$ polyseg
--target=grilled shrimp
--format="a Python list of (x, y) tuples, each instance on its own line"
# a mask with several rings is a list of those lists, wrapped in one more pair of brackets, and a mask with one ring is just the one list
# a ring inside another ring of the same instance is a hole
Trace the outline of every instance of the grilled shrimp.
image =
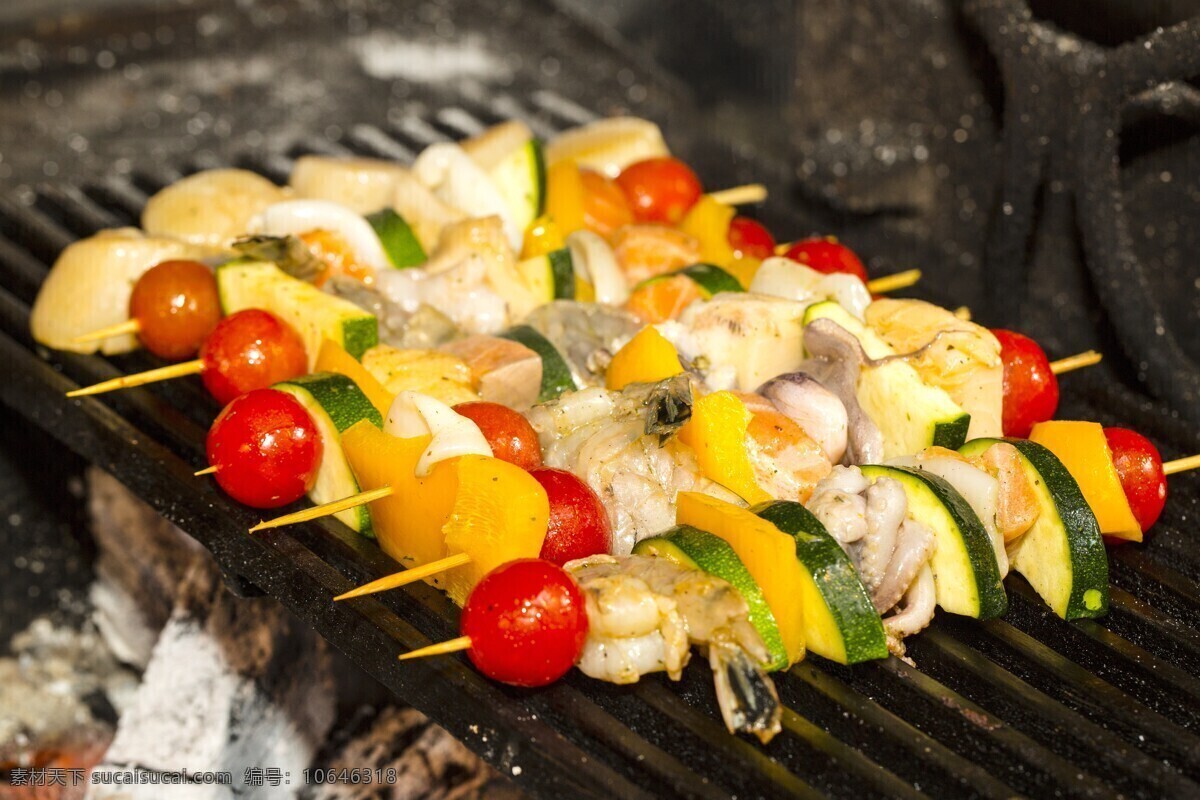
[(644, 674), (665, 670), (672, 680), (678, 680), (689, 659), (691, 644), (704, 648), (712, 670), (721, 714), (729, 730), (756, 734), (765, 744), (780, 730), (781, 707), (773, 684), (761, 667), (770, 661), (770, 652), (749, 620), (747, 604), (741, 594), (725, 581), (700, 570), (683, 567), (668, 559), (644, 556), (613, 557), (600, 555), (570, 562), (565, 566), (583, 589), (590, 629), (577, 667), (591, 677), (620, 684), (634, 683)]
[(734, 502), (740, 502), (734, 494), (701, 475), (692, 450), (671, 435), (690, 417), (691, 393), (686, 377), (681, 376), (656, 384), (635, 384), (617, 393), (596, 387), (565, 394), (554, 401), (536, 406), (526, 415), (539, 435), (545, 465), (566, 469), (581, 477), (601, 498), (612, 522), (614, 555), (627, 555), (637, 541), (673, 525), (677, 491), (699, 491)]
[(773, 409), (755, 410), (748, 426), (746, 441), (747, 451), (758, 485), (774, 498), (803, 502), (809, 497), (816, 484), (830, 472), (832, 465), (822, 449), (798, 424), (780, 412)]
[(924, 629), (933, 617), (935, 602), (929, 563), (936, 545), (933, 531), (907, 515), (907, 497), (897, 480), (884, 477), (871, 482), (855, 467), (837, 466), (814, 490), (807, 506), (851, 557), (878, 612), (882, 614), (893, 611), (884, 621), (890, 651), (903, 656), (903, 637)]
[(601, 304), (560, 300), (538, 307), (521, 321), (542, 333), (565, 358), (578, 385), (585, 386), (603, 385), (606, 368), (611, 356), (644, 326), (638, 319), (626, 311)]
[(698, 262), (701, 258), (701, 250), (699, 241), (687, 233), (665, 225), (653, 224), (631, 224), (618, 229), (612, 237), (613, 249), (619, 266), (626, 276), (631, 287), (645, 280)]

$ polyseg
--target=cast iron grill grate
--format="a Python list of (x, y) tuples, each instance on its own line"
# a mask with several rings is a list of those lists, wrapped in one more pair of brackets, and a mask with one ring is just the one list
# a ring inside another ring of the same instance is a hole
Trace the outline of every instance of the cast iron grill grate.
[[(0, 349), (10, 374), (0, 384), (0, 399), (74, 451), (110, 472), (209, 548), (226, 571), (280, 600), (399, 696), (423, 711), (535, 795), (549, 797), (728, 796), (1007, 797), (1014, 796), (1200, 796), (1200, 616), (1199, 561), (1150, 547), (1114, 549), (1112, 613), (1103, 620), (1067, 624), (1054, 617), (1020, 578), (1009, 580), (1011, 608), (1004, 620), (984, 623), (941, 616), (909, 645), (917, 669), (897, 660), (847, 669), (813, 657), (775, 678), (786, 707), (783, 733), (767, 748), (726, 734), (718, 717), (707, 665), (697, 658), (677, 685), (655, 675), (632, 687), (614, 687), (575, 675), (544, 691), (524, 692), (495, 685), (478, 676), (461, 656), (398, 664), (396, 653), (456, 635), (457, 609), (424, 584), (349, 604), (331, 604), (330, 597), (396, 567), (377, 548), (332, 520), (249, 537), (245, 531), (257, 518), (190, 474), (203, 463), (203, 437), (216, 408), (194, 378), (73, 402), (62, 397), (69, 388), (155, 365), (144, 353), (109, 359), (49, 352), (29, 340), (28, 310), (49, 265), (63, 246), (102, 227), (135, 223), (148, 194), (207, 163), (191, 163), (80, 186), (56, 184), (0, 201)], [(308, 151), (406, 158), (438, 138), (457, 137), (505, 116), (533, 117), (543, 130), (580, 121), (588, 113), (546, 94), (531, 101), (405, 117), (393, 128), (355, 126), (337, 143), (303, 140), (281, 155), (246, 154), (235, 163), (284, 181), (292, 159)], [(1169, 515), (1163, 524), (1178, 527), (1184, 520)]]

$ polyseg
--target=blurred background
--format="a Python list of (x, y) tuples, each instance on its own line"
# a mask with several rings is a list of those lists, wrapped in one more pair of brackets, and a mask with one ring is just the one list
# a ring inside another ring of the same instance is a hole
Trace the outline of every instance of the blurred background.
[[(99, 185), (89, 196), (103, 203), (105, 182), (118, 177), (146, 192), (196, 167), (272, 163), (285, 181), (287, 158), (303, 152), (356, 153), (407, 160), (430, 142), (513, 116), (525, 117), (542, 135), (598, 116), (629, 113), (659, 122), (670, 145), (713, 188), (760, 181), (772, 192), (766, 204), (751, 210), (783, 241), (816, 233), (836, 235), (864, 257), (873, 276), (918, 266), (926, 277), (913, 293), (948, 307), (967, 305), (982, 324), (1017, 328), (1037, 338), (1053, 358), (1095, 347), (1106, 354), (1101, 367), (1071, 376), (1061, 415), (1134, 425), (1173, 453), (1200, 451), (1200, 323), (1200, 42), (1195, 27), (1170, 28), (1200, 14), (1197, 0), (814, 0), (757, 2), (594, 0), (6, 0), (0, 4), (0, 189), (6, 203), (39, 205), (43, 184)], [(79, 464), (22, 424), (0, 425), (0, 523), (6, 542), (0, 561), (0, 643), (43, 615), (69, 626), (88, 617), (92, 569)], [(0, 233), (18, 240), (23, 235), (0, 215)]]

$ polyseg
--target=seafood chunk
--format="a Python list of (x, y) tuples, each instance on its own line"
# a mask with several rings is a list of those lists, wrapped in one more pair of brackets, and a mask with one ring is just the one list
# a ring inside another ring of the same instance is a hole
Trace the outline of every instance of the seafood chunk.
[(407, 168), (393, 162), (375, 159), (311, 155), (299, 157), (294, 166), (288, 183), (298, 197), (336, 202), (359, 214), (367, 214), (391, 207), (397, 182), (415, 180)]
[(692, 450), (673, 435), (691, 414), (691, 392), (685, 375), (656, 384), (634, 384), (619, 392), (595, 388), (566, 393), (553, 401), (535, 406), (526, 415), (539, 435), (545, 465), (569, 470), (584, 480), (600, 497), (608, 512), (613, 530), (613, 553), (627, 555), (637, 541), (674, 525), (676, 494), (680, 491), (698, 491), (736, 503), (742, 502), (733, 493), (702, 475)]
[(526, 316), (524, 323), (530, 325), (550, 341), (568, 362), (577, 385), (586, 386), (603, 385), (606, 368), (611, 356), (644, 326), (639, 320), (624, 310), (599, 304), (560, 300), (539, 307)]
[(646, 223), (622, 226), (612, 237), (614, 255), (630, 286), (634, 286), (647, 279), (699, 262), (701, 258), (701, 250), (699, 241), (683, 231), (664, 225)]
[(847, 414), (847, 446), (841, 462), (848, 465), (877, 463), (883, 456), (883, 437), (879, 428), (859, 404), (857, 396), (857, 385), (860, 373), (867, 359), (857, 338), (832, 321), (819, 319), (804, 328), (804, 345), (812, 357), (800, 365), (799, 371), (807, 373), (837, 396), (842, 402)]
[(766, 743), (780, 730), (781, 707), (773, 684), (762, 668), (772, 657), (750, 620), (745, 598), (727, 582), (700, 570), (683, 567), (668, 559), (645, 556), (612, 557), (600, 555), (574, 561), (565, 565), (584, 593), (590, 628), (578, 666), (588, 676), (621, 684), (635, 682), (644, 674), (665, 670), (671, 679), (678, 680), (690, 657), (690, 645), (704, 648), (713, 674), (722, 717), (729, 731), (753, 733)]
[(830, 462), (838, 463), (846, 452), (849, 432), (849, 416), (845, 405), (840, 398), (810, 375), (802, 372), (792, 372), (775, 377), (759, 388), (758, 393), (769, 401), (782, 413), (801, 427), (805, 433), (819, 444)]
[(657, 326), (661, 333), (675, 346), (681, 355), (694, 363), (705, 374), (706, 382), (714, 389), (735, 388), (750, 392), (775, 376), (798, 369), (804, 360), (803, 304), (764, 295), (722, 292), (715, 295), (707, 302), (694, 303), (683, 312), (678, 320)]
[(289, 192), (256, 173), (239, 169), (214, 169), (195, 173), (164, 188), (149, 199), (142, 213), (142, 228), (151, 237), (171, 237), (196, 245), (224, 247), (251, 229), (251, 221), (270, 205), (288, 200)]
[(818, 485), (806, 505), (853, 560), (878, 612), (894, 612), (883, 619), (890, 652), (903, 657), (903, 638), (925, 628), (933, 618), (936, 601), (930, 564), (936, 545), (933, 530), (907, 515), (907, 499), (902, 486), (894, 479), (882, 477), (870, 482), (857, 467), (838, 466)]
[(503, 404), (520, 411), (528, 409), (538, 400), (542, 379), (542, 359), (536, 352), (517, 342), (504, 338), (481, 335), (474, 335), (445, 345), (442, 349), (463, 359), (470, 368), (474, 381), (483, 400)]

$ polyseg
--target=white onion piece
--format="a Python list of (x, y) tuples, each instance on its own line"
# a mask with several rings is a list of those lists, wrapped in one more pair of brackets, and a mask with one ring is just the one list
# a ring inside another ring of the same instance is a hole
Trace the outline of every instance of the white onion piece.
[(444, 202), (464, 212), (470, 217), (498, 216), (502, 221), (506, 237), (515, 251), (520, 251), (524, 232), (514, 223), (509, 205), (486, 171), (459, 146), (452, 143), (436, 143), (426, 148), (415, 160), (412, 169), (417, 178)]
[(781, 257), (771, 257), (764, 260), (756, 272), (748, 291), (797, 301), (808, 304), (828, 299), (833, 300), (858, 319), (864, 319), (865, 310), (871, 301), (871, 296), (864, 283), (856, 277), (848, 274), (825, 274), (790, 259)]
[(992, 475), (968, 462), (951, 457), (938, 456), (925, 458), (914, 456), (903, 456), (888, 461), (890, 465), (906, 467), (929, 472), (946, 480), (968, 503), (982, 522), (993, 544), (1002, 578), (1008, 573), (1008, 560), (1002, 536), (998, 530), (996, 522), (998, 507), (999, 483)]
[(389, 409), (383, 431), (398, 438), (410, 438), (430, 434), (431, 441), (418, 460), (415, 473), (419, 477), (427, 477), (438, 462), (465, 455), (493, 456), (492, 450), (478, 426), (471, 420), (457, 413), (448, 405), (430, 396), (411, 391), (403, 391), (398, 394)]
[(330, 231), (345, 241), (353, 253), (356, 261), (376, 271), (391, 269), (391, 264), (373, 228), (364, 218), (346, 206), (326, 200), (291, 200), (269, 206), (251, 223), (255, 232), (273, 236), (298, 235), (318, 230)]
[(623, 305), (630, 296), (630, 290), (625, 276), (618, 264), (612, 248), (604, 238), (590, 231), (582, 230), (569, 234), (566, 238), (574, 266), (581, 278), (587, 281), (593, 286), (596, 302), (611, 305)]

